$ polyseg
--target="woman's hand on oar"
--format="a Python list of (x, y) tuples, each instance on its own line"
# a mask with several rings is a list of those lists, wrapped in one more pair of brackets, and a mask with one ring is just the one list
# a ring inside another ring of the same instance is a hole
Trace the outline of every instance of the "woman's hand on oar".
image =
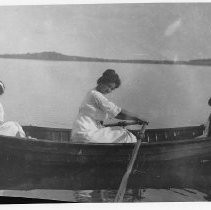
[(143, 125), (144, 124), (148, 125), (150, 123), (148, 121), (141, 119), (137, 119), (136, 122), (138, 125)]
[[(103, 126), (107, 127), (111, 127), (118, 126), (125, 127), (131, 125), (137, 125), (140, 123), (136, 121), (129, 121), (131, 122), (127, 121), (121, 121), (116, 123), (110, 124), (106, 124)], [(143, 124), (142, 122), (141, 125)]]
[(141, 125), (145, 124), (148, 125), (149, 123), (149, 122), (139, 119), (138, 120), (132, 121), (121, 121), (117, 123), (111, 124), (106, 124), (103, 126), (107, 127), (111, 127), (118, 126), (125, 127), (131, 125)]

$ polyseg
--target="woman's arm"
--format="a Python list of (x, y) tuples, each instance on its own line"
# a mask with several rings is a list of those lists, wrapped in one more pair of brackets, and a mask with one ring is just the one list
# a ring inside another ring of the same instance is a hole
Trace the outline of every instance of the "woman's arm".
[(120, 113), (115, 117), (116, 119), (125, 120), (131, 120), (138, 121), (143, 123), (147, 121), (145, 120), (140, 118), (139, 116), (127, 111), (127, 110), (122, 109)]

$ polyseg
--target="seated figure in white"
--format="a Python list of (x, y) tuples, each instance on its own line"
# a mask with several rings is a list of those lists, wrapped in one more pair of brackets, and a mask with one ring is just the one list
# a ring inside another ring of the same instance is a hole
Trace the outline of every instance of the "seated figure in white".
[[(19, 123), (11, 121), (5, 122), (4, 119), (4, 110), (2, 105), (0, 102), (0, 135), (8, 136), (21, 137), (26, 137), (25, 133), (22, 128), (19, 124)], [(4, 91), (5, 91), (5, 87), (3, 83), (0, 80), (0, 96), (3, 95)]]
[(137, 141), (136, 137), (130, 132), (128, 130), (121, 127), (105, 127), (101, 122), (105, 121), (106, 119), (110, 119), (114, 118), (122, 120), (130, 120), (143, 123), (147, 121), (140, 119), (140, 117), (125, 110), (116, 105), (112, 102), (108, 100), (105, 96), (110, 93), (115, 89), (119, 87), (121, 82), (119, 77), (115, 70), (111, 69), (107, 69), (103, 74), (97, 81), (97, 86), (93, 89), (88, 92), (81, 105), (79, 109), (79, 112), (73, 124), (72, 133), (72, 142), (79, 142), (90, 143), (88, 142), (97, 143), (133, 143)]

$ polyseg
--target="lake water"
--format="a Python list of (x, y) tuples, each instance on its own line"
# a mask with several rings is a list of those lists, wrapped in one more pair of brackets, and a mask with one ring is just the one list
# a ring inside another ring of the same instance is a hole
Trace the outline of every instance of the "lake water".
[(197, 125), (205, 121), (210, 111), (207, 102), (210, 96), (211, 84), (211, 74), (210, 67), (203, 67), (179, 65), (156, 65), (126, 64), (83, 62), (62, 62), (28, 60), (0, 59), (0, 80), (4, 81), (6, 88), (6, 92), (0, 99), (4, 106), (6, 114), (6, 120), (13, 120), (18, 121), (24, 125), (33, 125), (71, 128), (73, 120), (76, 116), (80, 103), (88, 90), (95, 87), (97, 78), (99, 78), (104, 70), (108, 68), (112, 68), (116, 70), (120, 76), (123, 84), (108, 97), (122, 107), (136, 113), (150, 121), (150, 127), (155, 128), (193, 125)]
[[(210, 67), (206, 67), (178, 65), (155, 65), (127, 64), (80, 62), (62, 62), (26, 60), (20, 60), (0, 59), (0, 79), (5, 83), (6, 89), (5, 93), (0, 99), (4, 107), (6, 114), (5, 119), (18, 121), (23, 125), (35, 125), (51, 127), (58, 127), (71, 128), (73, 120), (76, 116), (80, 103), (88, 90), (95, 87), (96, 81), (105, 69), (112, 68), (116, 70), (120, 76), (122, 81), (121, 87), (112, 93), (109, 98), (119, 105), (136, 113), (150, 121), (150, 128), (155, 128), (198, 125), (205, 121), (210, 111), (207, 102), (210, 96), (211, 84), (211, 74)], [(202, 174), (200, 178), (207, 181), (207, 189), (202, 188), (180, 189), (175, 188), (167, 189), (141, 189), (137, 192), (132, 189), (128, 189), (125, 196), (125, 201), (130, 202), (180, 201), (205, 201), (210, 200), (211, 188), (210, 175), (204, 175)], [(116, 190), (107, 190), (103, 189), (99, 190), (58, 190), (44, 189), (18, 190), (1, 189), (0, 195), (5, 196), (31, 197), (76, 202), (112, 202), (116, 194)]]
[[(21, 197), (26, 198), (31, 198), (35, 199), (39, 198), (44, 199), (55, 201), (73, 202), (90, 203), (100, 203), (98, 202), (109, 203), (114, 202), (115, 196), (118, 191), (112, 190), (80, 190), (76, 191), (68, 190), (44, 190), (36, 189), (28, 191), (12, 190), (4, 190), (0, 191), (0, 195), (3, 196)], [(127, 190), (123, 202), (183, 202), (206, 201), (210, 201), (207, 194), (194, 189), (178, 189), (172, 188), (167, 190), (165, 189), (149, 189), (139, 190), (138, 194), (132, 189)]]

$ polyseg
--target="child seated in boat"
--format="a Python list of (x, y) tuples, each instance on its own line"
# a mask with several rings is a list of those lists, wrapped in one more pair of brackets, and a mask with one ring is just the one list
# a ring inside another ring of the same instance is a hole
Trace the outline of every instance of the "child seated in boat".
[[(199, 138), (206, 137), (210, 137), (211, 135), (211, 114), (210, 114), (206, 122), (204, 123), (206, 124), (201, 125), (205, 128), (204, 129), (203, 135), (196, 137)], [(208, 101), (208, 105), (211, 106), (211, 97)]]
[(121, 127), (104, 127), (101, 122), (109, 118), (114, 118), (122, 120), (132, 120), (132, 121), (144, 123), (145, 121), (139, 118), (139, 116), (132, 114), (127, 111), (122, 109), (113, 103), (108, 100), (104, 95), (111, 93), (112, 91), (120, 86), (121, 82), (119, 77), (115, 70), (107, 69), (103, 74), (97, 81), (97, 85), (93, 90), (89, 91), (81, 105), (79, 111), (78, 115), (76, 119), (73, 124), (72, 133), (72, 141), (77, 142), (84, 142), (107, 143), (131, 143), (137, 141), (136, 137), (129, 131)]
[[(0, 102), (0, 135), (10, 136), (19, 137), (26, 137), (25, 133), (22, 128), (19, 124), (19, 123), (11, 121), (5, 122), (4, 121), (4, 110), (2, 105)], [(4, 84), (0, 81), (0, 95), (4, 94), (5, 88)]]

